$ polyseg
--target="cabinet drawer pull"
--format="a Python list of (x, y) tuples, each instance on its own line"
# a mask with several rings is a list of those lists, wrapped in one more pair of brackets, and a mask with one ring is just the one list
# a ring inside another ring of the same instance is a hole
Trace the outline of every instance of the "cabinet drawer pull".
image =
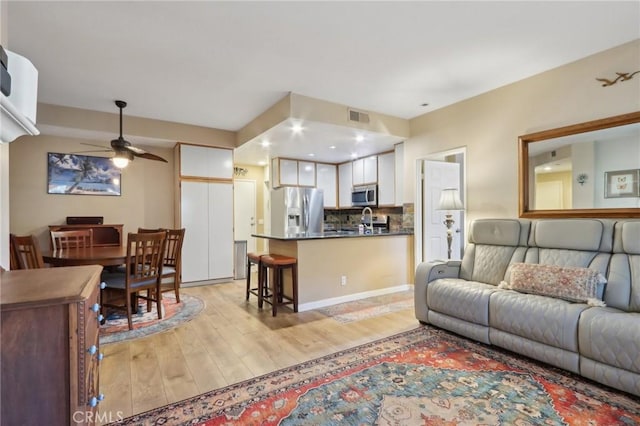
[(103, 353), (99, 353), (97, 359), (99, 360), (97, 361), (102, 361), (104, 357), (104, 354)]
[(105, 282), (101, 282), (99, 285), (100, 289), (104, 289), (106, 288), (106, 284)]
[(91, 308), (92, 311), (96, 313), (100, 310), (100, 305), (98, 303), (94, 303)]
[(89, 406), (92, 407), (96, 407), (98, 403), (98, 401), (96, 397), (92, 397), (89, 401)]
[(102, 394), (99, 394), (97, 398), (99, 402), (100, 401), (103, 401), (105, 399), (105, 395), (101, 393)]
[(89, 347), (88, 352), (89, 354), (93, 355), (97, 352), (97, 348), (96, 345), (91, 345), (93, 346)]
[(103, 322), (104, 318), (105, 317), (101, 314), (99, 314), (97, 318), (98, 318), (98, 322), (101, 323)]

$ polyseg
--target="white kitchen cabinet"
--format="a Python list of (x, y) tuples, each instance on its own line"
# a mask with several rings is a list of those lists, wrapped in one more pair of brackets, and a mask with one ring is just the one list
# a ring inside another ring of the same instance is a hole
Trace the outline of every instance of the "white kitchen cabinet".
[(179, 144), (180, 154), (180, 173), (182, 177), (226, 178), (232, 179), (233, 175), (233, 158), (231, 149), (217, 148), (195, 145)]
[(343, 163), (338, 165), (338, 174), (339, 196), (339, 208), (351, 208), (351, 194), (353, 185), (352, 180), (353, 162), (349, 162), (347, 163)]
[(279, 185), (298, 185), (298, 161), (294, 160), (283, 159), (279, 159)]
[(400, 143), (395, 145), (395, 206), (403, 206), (404, 176), (404, 143)]
[(375, 184), (378, 180), (377, 156), (370, 156), (353, 161), (353, 168), (352, 185), (354, 186), (366, 184)]
[(378, 206), (391, 206), (395, 205), (395, 156), (393, 151), (385, 154), (378, 155), (377, 163), (378, 167)]
[(183, 180), (181, 184), (180, 206), (181, 212), (181, 221), (180, 226), (186, 229), (182, 252), (182, 280), (184, 283), (210, 280), (229, 279), (233, 278), (233, 183), (204, 182)]
[(322, 163), (318, 163), (316, 169), (317, 181), (317, 188), (322, 189), (323, 190), (324, 208), (337, 208), (337, 199), (336, 195), (337, 191), (337, 169), (336, 165)]
[(316, 187), (316, 163), (312, 162), (298, 161), (298, 185), (312, 187)]

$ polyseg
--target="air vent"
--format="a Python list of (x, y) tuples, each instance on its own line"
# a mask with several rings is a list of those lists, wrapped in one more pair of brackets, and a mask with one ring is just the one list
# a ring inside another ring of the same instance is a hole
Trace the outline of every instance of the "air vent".
[(349, 121), (353, 121), (363, 123), (369, 123), (370, 121), (369, 114), (367, 113), (357, 111), (350, 109), (349, 110)]

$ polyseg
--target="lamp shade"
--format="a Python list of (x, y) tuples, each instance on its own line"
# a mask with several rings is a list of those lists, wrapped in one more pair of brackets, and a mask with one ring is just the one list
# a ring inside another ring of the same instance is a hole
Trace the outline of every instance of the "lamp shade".
[(457, 210), (464, 210), (464, 205), (460, 199), (458, 189), (454, 188), (447, 188), (442, 190), (437, 211), (438, 210), (446, 210), (450, 211)]

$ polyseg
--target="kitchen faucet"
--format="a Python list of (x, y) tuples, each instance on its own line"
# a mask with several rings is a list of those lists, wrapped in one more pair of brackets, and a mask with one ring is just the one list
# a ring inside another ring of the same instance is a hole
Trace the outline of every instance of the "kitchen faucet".
[(366, 216), (367, 215), (365, 215), (368, 210), (369, 214), (369, 225), (364, 224), (366, 230), (367, 228), (372, 234), (373, 232), (373, 213), (371, 208), (369, 207), (365, 207), (362, 211), (362, 219), (364, 220)]

